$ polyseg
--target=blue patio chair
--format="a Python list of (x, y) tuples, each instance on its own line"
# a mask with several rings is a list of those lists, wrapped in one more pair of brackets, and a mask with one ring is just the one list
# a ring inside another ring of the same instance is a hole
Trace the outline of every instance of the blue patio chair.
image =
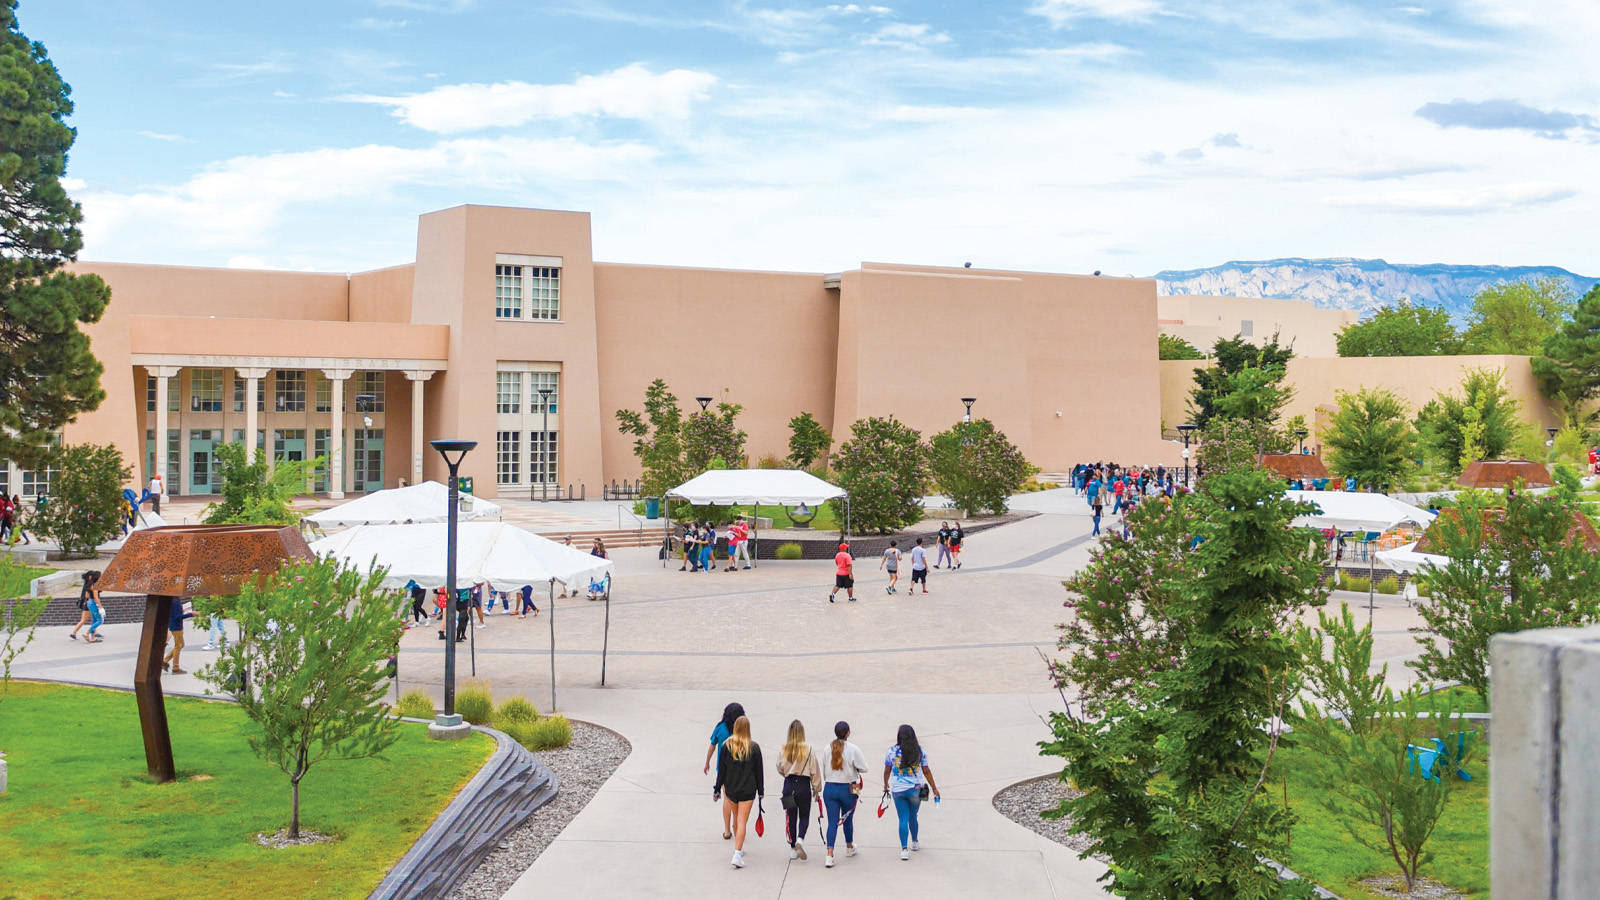
[(1440, 779), (1434, 770), (1440, 751), (1436, 748), (1426, 748), (1415, 745), (1407, 745), (1408, 765), (1408, 772), (1418, 772), (1427, 780), (1440, 784)]
[[(1456, 776), (1461, 780), (1472, 781), (1472, 776), (1459, 765), (1465, 757), (1467, 732), (1457, 732), (1447, 735), (1445, 739), (1435, 738), (1431, 739), (1440, 760), (1440, 764), (1446, 769), (1454, 768)], [(1453, 742), (1454, 746), (1449, 745)]]

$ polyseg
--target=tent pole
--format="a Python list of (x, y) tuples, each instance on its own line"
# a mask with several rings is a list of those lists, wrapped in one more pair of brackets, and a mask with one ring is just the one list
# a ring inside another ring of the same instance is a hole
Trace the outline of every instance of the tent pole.
[(1368, 546), (1369, 568), (1369, 631), (1371, 630), (1373, 621), (1375, 604), (1375, 587), (1373, 584), (1373, 577), (1375, 573), (1375, 556), (1372, 552), (1370, 542)]
[(608, 650), (609, 628), (609, 611), (611, 595), (611, 577), (609, 572), (606, 577), (605, 620), (603, 635), (601, 686), (605, 686), (606, 676), (606, 665)]
[(554, 615), (555, 611), (554, 596), (554, 586), (555, 580), (551, 579), (549, 583), (549, 620), (550, 643), (551, 699), (550, 714), (556, 712), (555, 649)]

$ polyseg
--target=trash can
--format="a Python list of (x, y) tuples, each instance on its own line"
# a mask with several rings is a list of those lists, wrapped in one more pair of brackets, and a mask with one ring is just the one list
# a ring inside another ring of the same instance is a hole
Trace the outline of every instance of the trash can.
[(474, 482), (472, 476), (458, 476), (458, 492), (472, 495), (474, 488)]
[(658, 519), (660, 515), (660, 498), (654, 497), (645, 497), (645, 515), (647, 519), (652, 520)]

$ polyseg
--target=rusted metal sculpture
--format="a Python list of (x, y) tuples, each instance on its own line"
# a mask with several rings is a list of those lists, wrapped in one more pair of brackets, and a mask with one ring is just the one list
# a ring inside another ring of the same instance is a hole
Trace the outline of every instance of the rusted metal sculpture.
[(1463, 486), (1474, 488), (1497, 488), (1512, 487), (1519, 478), (1527, 488), (1554, 486), (1554, 482), (1547, 467), (1539, 462), (1524, 460), (1478, 460), (1468, 465), (1458, 480)]
[(1287, 479), (1313, 479), (1329, 477), (1329, 473), (1320, 457), (1308, 454), (1264, 454), (1258, 457), (1258, 466), (1273, 471)]
[(161, 685), (161, 661), (164, 654), (172, 602), (194, 597), (236, 595), (244, 583), (256, 581), (276, 571), (287, 560), (308, 560), (314, 556), (297, 530), (291, 526), (249, 525), (171, 526), (134, 531), (106, 568), (98, 585), (102, 590), (147, 594), (147, 601), (134, 680), (148, 769), (159, 782), (175, 781), (175, 768)]

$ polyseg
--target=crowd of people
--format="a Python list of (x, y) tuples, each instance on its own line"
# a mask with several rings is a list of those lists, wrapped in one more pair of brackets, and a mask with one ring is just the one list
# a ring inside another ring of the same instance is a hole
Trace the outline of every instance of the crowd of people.
[[(838, 832), (843, 831), (846, 857), (855, 857), (855, 816), (870, 768), (862, 748), (852, 742), (850, 724), (840, 720), (833, 728), (834, 738), (818, 754), (808, 741), (803, 723), (797, 719), (790, 723), (774, 769), (782, 780), (780, 799), (790, 860), (807, 860), (805, 843), (813, 801), (816, 805), (818, 829), (825, 851), (825, 867), (834, 867)], [(743, 869), (746, 837), (752, 811), (757, 815), (757, 836), (763, 835), (765, 768), (761, 748), (750, 736), (750, 721), (740, 703), (729, 703), (712, 731), (703, 766), (703, 775), (716, 765), (713, 800), (721, 804), (722, 838), (734, 842), (731, 866)], [(930, 796), (936, 804), (941, 797), (925, 751), (911, 725), (902, 724), (884, 754), (882, 774), (883, 793), (876, 811), (880, 818), (891, 804), (896, 811), (901, 860), (910, 860), (910, 853), (920, 850), (919, 808)]]
[[(498, 605), (504, 615), (525, 619), (530, 614), (537, 616), (540, 610), (535, 601), (536, 592), (532, 585), (524, 585), (513, 591), (500, 591), (487, 584), (480, 583), (456, 589), (455, 641), (466, 642), (469, 627), (485, 628)], [(439, 641), (447, 639), (444, 621), (449, 592), (444, 586), (432, 590), (432, 609), (428, 609), (430, 592), (413, 580), (404, 587), (412, 601), (406, 625), (407, 630), (427, 624), (430, 618), (437, 624)], [(609, 591), (609, 577), (588, 581), (586, 600), (593, 601), (604, 599)], [(591, 545), (590, 554), (601, 559), (610, 559), (602, 539), (595, 538)], [(581, 591), (576, 587), (561, 582), (561, 591), (557, 598), (577, 597)], [(564, 544), (572, 547), (572, 537), (567, 535)]]
[(1105, 506), (1110, 504), (1112, 516), (1123, 515), (1121, 526), (1125, 534), (1129, 527), (1126, 520), (1127, 512), (1134, 508), (1145, 498), (1157, 496), (1169, 497), (1188, 490), (1179, 477), (1177, 471), (1161, 465), (1153, 467), (1122, 466), (1115, 463), (1096, 462), (1076, 465), (1071, 471), (1074, 492), (1085, 496), (1092, 511), (1093, 525), (1091, 536), (1100, 535)]
[[(30, 513), (25, 509), (21, 496), (13, 495), (9, 498), (0, 493), (0, 543), (8, 543), (15, 542), (25, 544), (31, 543), (31, 539), (23, 524), (25, 519)], [(42, 510), (45, 501), (42, 495), (35, 500), (35, 512)]]
[(742, 569), (751, 569), (751, 526), (741, 518), (728, 525), (721, 536), (711, 521), (681, 523), (678, 537), (682, 561), (679, 571), (707, 572), (716, 570), (716, 550), (719, 540), (725, 540), (727, 565), (722, 571), (732, 572), (739, 570), (739, 563), (743, 562)]

